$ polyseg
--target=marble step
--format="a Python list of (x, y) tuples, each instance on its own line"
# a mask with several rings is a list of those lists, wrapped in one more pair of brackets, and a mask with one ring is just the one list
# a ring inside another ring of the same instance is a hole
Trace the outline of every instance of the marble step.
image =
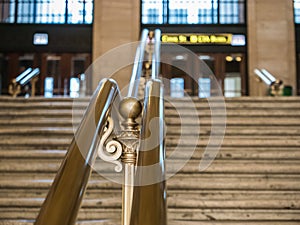
[[(214, 127), (216, 133), (223, 134), (225, 129), (226, 136), (249, 136), (257, 138), (257, 136), (300, 136), (300, 126), (270, 126), (258, 125), (250, 127), (244, 126), (226, 126), (226, 130), (224, 127)], [(50, 136), (60, 135), (65, 136), (72, 137), (78, 126), (74, 124), (74, 126), (55, 126), (50, 127), (40, 126), (32, 126), (28, 127), (24, 126), (1, 126), (0, 132), (0, 136), (3, 135), (3, 136), (7, 135), (14, 136), (22, 135), (31, 136), (41, 136), (45, 135)], [(183, 125), (182, 126), (169, 124), (166, 127), (167, 136), (184, 135), (198, 136), (199, 135), (203, 136), (210, 135), (211, 131), (211, 126), (199, 126), (192, 129), (191, 130), (191, 126), (187, 126)]]
[[(226, 127), (218, 126), (214, 126), (214, 134), (221, 134), (225, 132), (225, 136), (247, 136), (251, 137), (256, 138), (260, 136), (264, 137), (283, 136), (300, 136), (300, 126), (294, 125), (296, 126), (288, 125), (277, 125), (275, 124), (259, 125), (258, 124), (254, 126), (247, 126), (235, 125), (231, 126), (226, 124)], [(186, 125), (168, 124), (166, 127), (167, 136), (184, 135), (196, 136), (203, 135), (210, 135), (211, 133), (212, 126), (202, 125), (195, 127), (191, 125)]]
[[(294, 191), (300, 191), (300, 175), (299, 174), (214, 174), (206, 173), (184, 174), (180, 173), (173, 176), (167, 180), (168, 190), (235, 190), (239, 191), (244, 190), (253, 190)], [(28, 172), (24, 173), (2, 173), (0, 180), (0, 189), (23, 189), (25, 190), (30, 189), (48, 189), (51, 185), (56, 173), (31, 173)], [(105, 179), (97, 173), (93, 173), (88, 185), (88, 189), (106, 190), (109, 189), (120, 189), (120, 184), (114, 183)], [(104, 174), (101, 175), (113, 176), (113, 174)]]
[[(227, 208), (250, 209), (300, 209), (300, 191), (249, 191), (219, 190), (215, 191), (203, 190), (191, 190), (187, 191), (171, 190), (167, 194), (167, 198), (168, 208), (200, 208), (204, 209), (217, 208)], [(0, 207), (7, 207), (40, 208), (47, 194), (47, 190), (39, 189), (15, 190), (3, 189), (0, 194)], [(121, 208), (122, 200), (122, 194), (120, 190), (89, 190), (86, 194), (81, 207), (84, 208)]]
[(231, 118), (214, 118), (213, 122), (210, 118), (202, 118), (198, 119), (198, 117), (194, 118), (180, 118), (176, 117), (172, 118), (166, 116), (165, 121), (167, 125), (181, 125), (181, 124), (193, 126), (209, 125), (213, 123), (214, 124), (222, 124), (230, 126), (251, 126), (251, 127), (259, 125), (259, 126), (263, 125), (276, 126), (299, 126), (300, 124), (300, 116), (299, 118), (295, 117), (290, 117), (283, 119), (279, 119), (276, 117), (269, 117), (265, 118), (259, 117)]
[[(86, 109), (76, 109), (78, 108), (72, 109), (73, 108), (67, 109), (63, 109), (47, 108), (43, 109), (35, 108), (21, 108), (21, 106), (19, 110), (6, 110), (3, 107), (0, 112), (0, 117), (12, 118), (15, 117), (36, 117), (40, 116), (47, 117), (67, 117), (78, 116), (78, 117), (83, 115)], [(258, 116), (262, 117), (273, 116), (279, 116), (284, 117), (293, 116), (300, 117), (300, 110), (290, 110), (289, 108), (285, 109), (280, 108), (272, 109), (267, 109), (261, 108), (253, 110), (249, 110), (248, 108), (242, 108), (238, 109), (227, 109), (225, 115), (228, 117), (241, 117)], [(203, 117), (209, 117), (212, 113), (212, 109), (202, 109), (192, 110), (189, 108), (185, 108), (185, 107), (177, 109), (176, 108), (166, 107), (165, 113), (168, 117), (172, 117), (180, 115), (186, 117), (192, 117), (196, 116)], [(218, 116), (223, 116), (225, 113), (219, 110), (215, 110), (213, 115)]]
[[(243, 128), (227, 128), (226, 130), (214, 128), (213, 133), (210, 128), (200, 127), (197, 129), (191, 129), (190, 127), (166, 126), (166, 134), (165, 138), (168, 140), (179, 139), (189, 139), (194, 138), (194, 140), (207, 140), (210, 138), (219, 138), (224, 137), (224, 139), (241, 139), (246, 140), (253, 139), (262, 140), (260, 139), (269, 140), (281, 140), (285, 139), (292, 140), (300, 138), (299, 128), (295, 127), (290, 128), (288, 127), (282, 128), (282, 130), (278, 129), (269, 129), (262, 127), (261, 129), (257, 128), (241, 129)], [(21, 141), (26, 138), (26, 143), (35, 143), (38, 138), (42, 140), (46, 139), (55, 141), (59, 139), (65, 140), (68, 144), (76, 132), (77, 128), (74, 124), (74, 128), (70, 127), (33, 127), (29, 128), (25, 127), (8, 127), (0, 129), (0, 137), (4, 140), (0, 140), (0, 145), (5, 143), (12, 144), (12, 146), (15, 142), (17, 146)]]
[(212, 115), (212, 111), (214, 116), (222, 116), (226, 115), (226, 117), (242, 117), (240, 118), (249, 117), (269, 117), (267, 116), (276, 117), (287, 117), (292, 116), (299, 117), (300, 115), (300, 110), (281, 109), (282, 108), (274, 109), (261, 109), (261, 108), (253, 110), (241, 108), (242, 109), (228, 109), (224, 112), (217, 110), (218, 111), (214, 111), (207, 109), (202, 109), (192, 110), (188, 108), (182, 108), (178, 109), (174, 108), (165, 108), (165, 113), (167, 117), (175, 117), (179, 115), (183, 117), (193, 117), (197, 116), (201, 118), (205, 117), (209, 117)]
[[(300, 151), (299, 147), (276, 147), (270, 146), (268, 147), (255, 147), (257, 148), (247, 147), (238, 148), (230, 147), (222, 147), (216, 156), (216, 159), (222, 159), (224, 160), (229, 159), (240, 160), (238, 159), (249, 160), (300, 160)], [(6, 150), (4, 149), (0, 151), (0, 158), (3, 159), (63, 159), (67, 151), (63, 149), (37, 149), (25, 148), (23, 149), (12, 149)], [(188, 155), (192, 155), (191, 159), (202, 159), (204, 152), (205, 148), (197, 148), (193, 151), (188, 147), (183, 147), (177, 150), (176, 147), (168, 147), (166, 150), (167, 158), (172, 154), (172, 158), (177, 159), (187, 158), (187, 153), (193, 152)], [(176, 151), (176, 155), (172, 152)]]
[[(262, 125), (271, 127), (276, 126), (300, 126), (300, 117), (290, 117), (279, 119), (275, 117), (265, 117), (267, 118), (260, 117), (256, 117), (234, 118), (236, 117), (228, 118), (214, 118), (213, 122), (210, 118), (197, 118), (188, 117), (190, 118), (167, 117), (166, 115), (165, 122), (168, 125), (181, 125), (197, 127), (200, 126), (207, 126), (212, 124), (216, 125), (237, 126), (248, 126), (252, 127), (257, 126), (262, 126)], [(27, 118), (18, 117), (10, 119), (4, 118), (0, 118), (0, 127), (7, 126), (47, 126), (52, 127), (63, 126), (67, 126), (71, 127), (73, 124), (76, 125), (80, 123), (81, 119), (75, 118), (74, 119), (70, 118), (47, 118), (43, 117), (31, 118), (33, 117)]]
[(61, 136), (61, 137), (65, 136), (70, 138), (73, 137), (74, 133), (74, 129), (71, 125), (71, 127), (42, 127), (36, 126), (38, 127), (33, 126), (29, 127), (22, 127), (8, 126), (4, 126), (6, 127), (1, 127), (0, 131), (0, 135), (19, 136)]
[[(299, 221), (245, 221), (234, 221), (230, 220), (226, 221), (190, 221), (185, 219), (177, 220), (178, 221), (169, 219), (167, 224), (174, 225), (299, 225)], [(121, 225), (121, 222), (118, 220), (85, 220), (83, 221), (77, 221), (76, 224), (79, 225)], [(33, 225), (33, 222), (30, 222), (30, 220), (16, 220), (10, 219), (12, 220), (5, 220), (5, 222), (0, 222), (1, 225)]]
[[(235, 108), (246, 109), (252, 108), (254, 109), (259, 108), (274, 109), (278, 108), (283, 109), (287, 109), (291, 108), (296, 109), (300, 109), (299, 97), (279, 98), (273, 98), (263, 97), (259, 98), (251, 97), (246, 97), (230, 99), (225, 99), (225, 102), (214, 99), (213, 98), (208, 101), (203, 99), (195, 98), (190, 98), (174, 99), (166, 97), (165, 100), (165, 104), (166, 108), (175, 106), (181, 108), (196, 108), (200, 109), (207, 108), (207, 109), (212, 108), (224, 107), (224, 102), (227, 109)], [(84, 108), (88, 105), (89, 99), (74, 99), (62, 98), (52, 99), (34, 98), (23, 100), (25, 99), (14, 99), (6, 100), (0, 97), (0, 103), (3, 107), (2, 106), (2, 110), (12, 108), (16, 109), (21, 108), (30, 108), (41, 109), (46, 108), (69, 109), (73, 107), (76, 108)]]
[[(166, 172), (171, 173), (175, 172), (191, 174), (203, 173), (226, 174), (263, 174), (267, 175), (274, 174), (299, 174), (300, 168), (300, 160), (223, 160), (215, 159), (205, 171), (200, 172), (199, 169), (200, 160), (192, 159), (187, 162), (184, 160), (167, 159), (166, 164)], [(15, 172), (34, 172), (38, 173), (45, 172), (55, 173), (59, 168), (62, 160), (52, 159), (41, 159), (37, 160), (31, 159), (24, 159), (21, 161), (18, 159), (0, 159), (0, 170), (1, 174)], [(110, 172), (113, 165), (98, 161), (94, 166), (96, 171)], [(177, 169), (181, 168), (179, 172)]]
[[(262, 147), (267, 146), (280, 147), (300, 147), (300, 140), (298, 136), (276, 136), (272, 137), (264, 136), (257, 137), (254, 139), (248, 136), (233, 136), (225, 137), (216, 135), (211, 137), (215, 139), (211, 144), (211, 146), (234, 147)], [(49, 136), (48, 138), (44, 136), (40, 137), (38, 136), (34, 136), (29, 139), (24, 135), (17, 138), (13, 136), (5, 136), (4, 134), (0, 140), (0, 145), (1, 149), (10, 149), (14, 147), (14, 146), (27, 148), (27, 146), (39, 148), (46, 148), (55, 149), (55, 146), (64, 147), (67, 149), (72, 139), (71, 137), (61, 137), (57, 138), (56, 136), (51, 137)], [(182, 137), (168, 135), (166, 139), (166, 146), (171, 147), (178, 146), (178, 148), (185, 147), (191, 147), (193, 151), (197, 147), (206, 147), (209, 142), (208, 138), (201, 136), (196, 138), (192, 136), (180, 136)]]
[(35, 117), (33, 118), (40, 117), (51, 118), (55, 117), (62, 118), (60, 117), (67, 118), (72, 118), (72, 116), (80, 117), (82, 117), (85, 111), (86, 110), (73, 110), (69, 109), (55, 110), (48, 109), (40, 110), (33, 109), (31, 110), (25, 109), (21, 109), (19, 110), (8, 111), (2, 110), (0, 112), (0, 118), (3, 117), (8, 119), (15, 118), (30, 118)]
[[(261, 221), (265, 222), (274, 221), (281, 222), (281, 224), (292, 221), (300, 221), (300, 210), (276, 209), (248, 209), (250, 210), (244, 209), (168, 209), (168, 219), (172, 221), (173, 220), (182, 221), (196, 221), (200, 222), (217, 221), (221, 222), (222, 221), (230, 222), (228, 221), (254, 221), (258, 222)], [(113, 220), (121, 222), (121, 209), (113, 209), (81, 208), (78, 215), (78, 220)], [(19, 218), (23, 218), (26, 220), (34, 220), (38, 213), (38, 209), (34, 208), (28, 208), (22, 209), (14, 208), (4, 209), (1, 214), (2, 218), (9, 219), (14, 218), (13, 211), (19, 215)]]

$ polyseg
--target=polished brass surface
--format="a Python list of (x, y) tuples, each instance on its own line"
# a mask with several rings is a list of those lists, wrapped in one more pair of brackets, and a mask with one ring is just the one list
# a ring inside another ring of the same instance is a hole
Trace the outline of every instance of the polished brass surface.
[(34, 97), (36, 93), (36, 82), (38, 81), (38, 77), (35, 77), (30, 81), (31, 85), (31, 97)]
[(8, 88), (8, 93), (14, 98), (19, 94), (21, 93), (21, 87), (16, 81), (16, 79), (13, 79), (9, 85)]
[[(165, 167), (164, 162), (165, 157), (163, 123), (164, 115), (163, 94), (162, 92), (161, 81), (157, 80), (152, 80), (147, 83), (144, 103), (142, 124), (141, 133), (141, 143), (138, 155), (136, 172), (134, 180), (135, 180), (135, 185), (133, 193), (132, 209), (131, 212), (130, 225), (167, 225), (166, 206), (166, 186), (164, 178)], [(149, 170), (149, 166), (154, 168)]]
[[(72, 141), (65, 158), (55, 178), (51, 188), (42, 207), (36, 220), (35, 225), (70, 225), (75, 224), (78, 211), (92, 170), (91, 166), (96, 156), (96, 150), (93, 145), (95, 144), (93, 139), (95, 133), (92, 128), (98, 125), (99, 131), (98, 129), (99, 134), (98, 138), (103, 134), (107, 119), (111, 109), (112, 104), (118, 92), (117, 84), (113, 80), (105, 79), (98, 86), (81, 123)], [(84, 145), (80, 144), (78, 143), (84, 143)]]
[(117, 140), (122, 143), (123, 149), (123, 153), (121, 159), (124, 164), (124, 172), (123, 170), (124, 178), (122, 190), (122, 225), (130, 225), (130, 216), (132, 208), (132, 200), (134, 184), (134, 175), (137, 153), (137, 148), (139, 143), (140, 133), (136, 120), (140, 115), (142, 111), (142, 105), (138, 99), (132, 97), (128, 97), (123, 99), (120, 103), (119, 107), (119, 111), (124, 120), (122, 123), (123, 127), (123, 131), (117, 136)]
[[(99, 85), (92, 99), (84, 117), (72, 141), (66, 156), (61, 166), (37, 218), (35, 225), (74, 225), (77, 215), (91, 172), (93, 164), (97, 155), (105, 161), (116, 164), (115, 171), (119, 172), (123, 170), (122, 211), (122, 225), (167, 225), (165, 172), (164, 125), (164, 111), (162, 82), (158, 78), (159, 53), (153, 51), (160, 51), (160, 32), (149, 32), (146, 28), (142, 34), (142, 40), (137, 53), (127, 97), (120, 102), (118, 110), (123, 119), (121, 131), (114, 130), (114, 126), (118, 124), (111, 117), (112, 104), (118, 92), (117, 83), (108, 79), (103, 80)], [(148, 77), (145, 90), (144, 107), (136, 97), (140, 78), (142, 74), (141, 63), (144, 59), (144, 52), (148, 50), (148, 74), (152, 73), (152, 77)], [(137, 120), (140, 116), (142, 112), (142, 124), (138, 124)], [(153, 41), (159, 42), (154, 47)], [(147, 43), (149, 48), (145, 49)]]
[(123, 118), (125, 121), (121, 124), (123, 125), (125, 130), (131, 130), (136, 129), (137, 123), (135, 120), (139, 117), (142, 111), (142, 106), (138, 99), (131, 97), (126, 97), (120, 102), (119, 109), (120, 114)]
[(283, 94), (284, 86), (282, 81), (278, 79), (276, 81), (272, 82), (272, 84), (270, 86), (270, 94), (273, 96), (282, 96)]
[(133, 66), (131, 79), (129, 84), (127, 97), (137, 97), (138, 93), (138, 86), (142, 72), (143, 63), (145, 50), (147, 43), (149, 32), (149, 30), (147, 29), (143, 29), (139, 46), (137, 47), (136, 54), (134, 61), (135, 62)]

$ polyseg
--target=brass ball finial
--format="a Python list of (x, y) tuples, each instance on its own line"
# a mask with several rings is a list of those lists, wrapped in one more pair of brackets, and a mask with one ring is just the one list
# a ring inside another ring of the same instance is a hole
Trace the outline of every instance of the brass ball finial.
[(135, 120), (141, 114), (142, 110), (142, 105), (138, 99), (131, 97), (125, 97), (120, 103), (119, 107), (119, 111), (121, 115), (124, 119), (131, 119)]

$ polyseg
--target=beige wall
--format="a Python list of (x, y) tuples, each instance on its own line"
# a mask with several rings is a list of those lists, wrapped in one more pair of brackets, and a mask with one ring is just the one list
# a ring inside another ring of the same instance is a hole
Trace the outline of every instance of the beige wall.
[[(102, 55), (118, 46), (135, 41), (139, 41), (140, 17), (139, 13), (140, 11), (140, 0), (94, 0), (94, 14), (93, 37), (93, 63)], [(122, 79), (118, 81), (120, 83), (120, 87), (124, 85), (121, 83), (126, 83), (130, 76), (131, 68), (128, 68), (121, 71), (122, 75)], [(99, 79), (101, 76), (98, 71), (97, 73), (93, 74), (92, 82), (93, 90), (97, 86)], [(108, 68), (114, 60), (121, 60), (115, 57), (110, 60), (113, 60), (109, 62), (104, 63)], [(121, 55), (118, 57), (125, 57), (127, 56)]]
[(283, 80), (285, 85), (292, 85), (295, 94), (296, 86), (296, 77), (295, 44), (295, 36), (293, 14), (293, 0), (248, 0), (248, 48), (249, 87), (250, 95), (255, 96), (265, 95), (266, 91), (266, 86), (262, 83), (258, 83), (256, 80), (253, 72), (254, 68), (264, 68), (268, 70), (278, 78)]

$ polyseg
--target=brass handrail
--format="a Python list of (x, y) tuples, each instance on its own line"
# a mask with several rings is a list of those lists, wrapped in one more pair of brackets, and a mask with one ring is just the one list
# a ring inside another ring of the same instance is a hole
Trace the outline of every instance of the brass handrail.
[[(96, 144), (95, 137), (98, 138), (102, 136), (106, 125), (107, 119), (111, 110), (113, 102), (118, 93), (118, 88), (116, 83), (112, 80), (108, 79), (104, 79), (99, 84), (92, 98), (81, 123), (73, 139), (63, 162), (55, 178), (51, 188), (36, 220), (35, 225), (71, 225), (75, 223), (79, 208), (92, 170), (91, 167), (96, 156), (96, 149), (94, 145)], [(96, 132), (92, 129), (96, 125)]]
[(141, 39), (139, 46), (137, 47), (136, 54), (131, 77), (128, 90), (128, 94), (127, 97), (137, 97), (138, 91), (138, 87), (140, 79), (142, 72), (142, 67), (144, 58), (145, 48), (146, 46), (149, 33), (149, 31), (148, 29), (144, 29), (142, 32)]
[(160, 55), (161, 39), (160, 41), (161, 35), (161, 31), (158, 29), (156, 29), (154, 33), (154, 40), (155, 38), (154, 45), (154, 49), (152, 59), (152, 79), (158, 79), (160, 68)]
[(167, 225), (166, 193), (165, 172), (164, 120), (164, 111), (163, 90), (161, 81), (153, 79), (147, 82), (145, 93), (143, 113), (141, 135), (141, 145), (139, 149), (137, 163), (135, 178), (135, 186), (133, 192), (132, 208), (131, 212), (130, 225)]
[(36, 89), (35, 86), (38, 79), (38, 77), (36, 77), (40, 74), (40, 70), (39, 68), (31, 69), (33, 68), (29, 68), (24, 71), (18, 76), (16, 78), (12, 79), (9, 85), (8, 90), (9, 94), (10, 94), (14, 97), (21, 93), (21, 87), (26, 85), (27, 83), (31, 82), (31, 96), (34, 96), (35, 94)]
[[(138, 86), (138, 81), (141, 76), (141, 65), (136, 65), (144, 61), (144, 52), (147, 39), (148, 31), (144, 30), (142, 37), (143, 40), (137, 51), (137, 59), (134, 66), (128, 96), (119, 101), (119, 112), (123, 119), (122, 125), (124, 130), (114, 133), (114, 120), (110, 117), (113, 102), (120, 94), (116, 83), (110, 79), (104, 79), (98, 86), (80, 125), (72, 141), (70, 146), (37, 218), (35, 225), (74, 225), (92, 169), (92, 167), (97, 155), (104, 161), (117, 163), (123, 170), (124, 177), (122, 208), (122, 225), (167, 225), (166, 206), (165, 161), (164, 134), (164, 106), (162, 81), (158, 80), (160, 56), (156, 51), (160, 51), (160, 31), (156, 31), (155, 43), (152, 58), (152, 76), (146, 83), (144, 106), (136, 97)], [(140, 127), (136, 120), (142, 112), (142, 123)], [(117, 149), (117, 154), (111, 154)]]

